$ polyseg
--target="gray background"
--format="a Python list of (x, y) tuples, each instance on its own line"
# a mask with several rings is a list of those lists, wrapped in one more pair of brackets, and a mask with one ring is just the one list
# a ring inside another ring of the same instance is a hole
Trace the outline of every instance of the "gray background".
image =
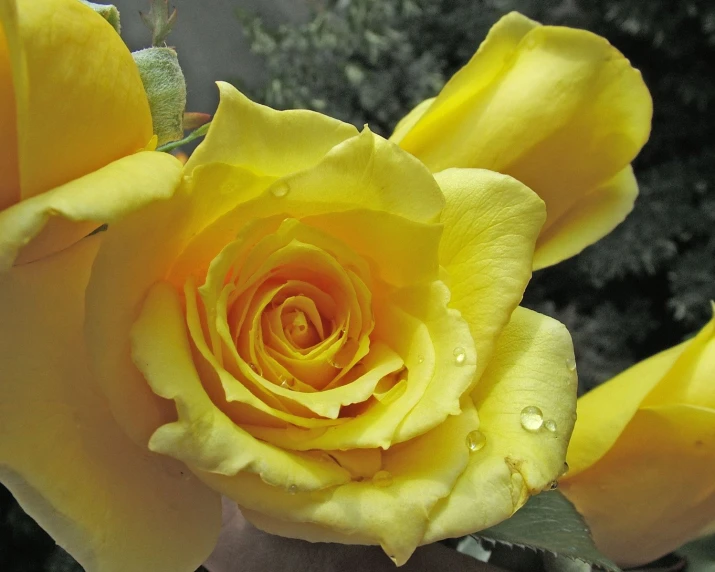
[[(261, 15), (267, 23), (275, 25), (285, 22), (299, 22), (308, 16), (308, 0), (170, 0), (169, 5), (178, 8), (178, 20), (166, 43), (176, 48), (187, 81), (188, 91), (187, 110), (212, 113), (215, 109), (218, 99), (215, 81), (239, 79), (251, 86), (262, 79), (260, 60), (250, 54), (248, 45), (234, 11), (239, 8)], [(122, 37), (132, 51), (151, 46), (151, 34), (139, 17), (139, 11), (148, 12), (149, 0), (93, 0), (102, 3), (113, 3), (121, 13)]]

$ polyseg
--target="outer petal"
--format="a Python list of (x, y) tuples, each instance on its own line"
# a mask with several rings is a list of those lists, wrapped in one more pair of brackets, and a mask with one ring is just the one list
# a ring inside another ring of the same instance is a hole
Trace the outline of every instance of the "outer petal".
[(683, 405), (665, 405), (645, 408), (637, 412), (620, 437), (616, 445), (588, 470), (563, 481), (562, 490), (586, 518), (599, 548), (608, 556), (624, 567), (635, 566), (658, 558), (697, 536), (715, 517), (715, 453), (715, 409)]
[(20, 173), (22, 198), (28, 198), (82, 176), (145, 147), (152, 136), (152, 121), (144, 89), (132, 56), (117, 33), (100, 15), (76, 0), (17, 0), (17, 6), (20, 53), (13, 56), (13, 70), (18, 117)]
[[(396, 134), (401, 146), (419, 158), (435, 173), (450, 167), (480, 167), (511, 175), (529, 186), (546, 202), (549, 225), (567, 215), (574, 205), (628, 166), (648, 138), (652, 113), (652, 101), (639, 73), (631, 67), (628, 61), (604, 39), (585, 31), (556, 27), (542, 27), (518, 15), (510, 14), (497, 24), (475, 56), (447, 85), (409, 132)], [(624, 216), (621, 202), (617, 200), (609, 217), (599, 210), (598, 219), (609, 219), (602, 227), (614, 226)]]
[[(465, 444), (466, 436), (479, 422), (471, 404), (466, 403), (461, 414), (450, 417), (441, 425), (429, 432), (408, 442), (392, 447), (383, 454), (383, 470), (390, 472), (391, 480), (380, 487), (372, 482), (355, 482), (323, 491), (292, 494), (272, 488), (253, 476), (242, 473), (233, 478), (203, 473), (198, 476), (249, 510), (245, 514), (248, 519), (257, 512), (267, 517), (257, 521), (258, 526), (303, 539), (380, 544), (398, 565), (404, 563), (417, 546), (422, 543), (430, 509), (442, 498), (448, 495), (468, 461), (468, 450)], [(322, 537), (323, 526), (330, 532)], [(303, 523), (318, 525), (302, 527)]]
[(436, 178), (445, 196), (446, 204), (441, 216), (444, 232), (440, 247), (440, 263), (448, 271), (452, 296), (450, 305), (459, 310), (470, 326), (477, 352), (477, 379), (489, 362), (494, 343), (520, 301), (531, 274), (533, 248), (544, 218), (544, 206), (537, 196), (522, 184), (510, 177), (483, 170), (471, 169), (451, 169), (437, 174)]
[(550, 266), (575, 255), (611, 232), (631, 211), (638, 193), (638, 186), (632, 169), (629, 165), (613, 178), (587, 193), (562, 216), (545, 226), (537, 242), (533, 265), (535, 270)]
[(53, 257), (15, 269), (0, 278), (0, 449), (0, 477), (28, 512), (89, 571), (120, 572), (127, 570), (192, 571), (206, 558), (216, 541), (221, 523), (219, 496), (194, 479), (182, 465), (135, 446), (115, 424), (105, 401), (95, 387), (84, 356), (82, 330), (84, 289), (100, 237), (93, 237)]
[(355, 127), (315, 112), (303, 110), (277, 111), (251, 101), (228, 83), (218, 82), (221, 97), (219, 106), (206, 138), (193, 154), (185, 166), (189, 174), (199, 165), (218, 162), (248, 167), (258, 174), (278, 177), (313, 166), (320, 161), (329, 150), (339, 143), (357, 135)]
[[(567, 366), (568, 360), (573, 359), (573, 348), (570, 336), (564, 326), (553, 319), (520, 307), (515, 312), (501, 336), (489, 365), (472, 394), (480, 419), (479, 431), (486, 437), (486, 445), (479, 451), (471, 454), (469, 464), (449, 497), (437, 504), (430, 517), (430, 524), (424, 542), (471, 533), (493, 525), (507, 518), (522, 506), (529, 496), (546, 488), (562, 471), (567, 445), (575, 422), (576, 376)], [(556, 429), (553, 433), (544, 428), (536, 432), (525, 431), (520, 422), (521, 409), (531, 405), (540, 407), (545, 418), (555, 423)]]
[(103, 223), (112, 222), (152, 201), (165, 198), (172, 194), (179, 183), (181, 172), (181, 163), (167, 153), (145, 152), (129, 156), (110, 164), (105, 167), (38, 196), (20, 202), (5, 210), (0, 212), (0, 272), (7, 270), (16, 262), (22, 263), (37, 259), (67, 247), (89, 233)]
[(685, 342), (639, 363), (625, 371), (608, 382), (599, 386), (579, 399), (577, 407), (578, 422), (575, 428), (569, 447), (567, 460), (570, 468), (567, 478), (571, 478), (594, 464), (615, 444), (646, 396), (661, 379), (665, 372), (672, 368), (687, 346)]
[[(715, 409), (715, 390), (712, 383), (715, 378), (715, 316), (709, 323), (704, 326), (696, 336), (687, 342), (680, 358), (651, 392), (644, 401), (643, 406), (653, 406), (679, 403), (705, 407)], [(715, 314), (715, 303), (713, 309)]]
[(639, 363), (582, 397), (578, 402), (578, 412), (579, 420), (569, 447), (568, 461), (570, 466), (569, 478), (575, 476), (595, 463), (612, 447), (620, 447), (619, 440), (621, 434), (638, 410), (642, 408), (680, 404), (715, 409), (715, 393), (711, 387), (715, 368), (715, 319), (713, 319), (692, 339), (660, 353)]
[(17, 45), (17, 18), (14, 1), (8, 0), (0, 0), (0, 136), (3, 142), (3, 150), (0, 156), (0, 211), (20, 200), (20, 190), (19, 169), (17, 147), (17, 128), (15, 94), (12, 74), (11, 45)]

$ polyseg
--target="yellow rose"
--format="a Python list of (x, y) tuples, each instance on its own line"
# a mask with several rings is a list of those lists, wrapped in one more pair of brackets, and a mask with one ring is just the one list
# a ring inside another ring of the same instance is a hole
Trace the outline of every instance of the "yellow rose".
[(134, 153), (152, 145), (152, 121), (144, 89), (132, 56), (114, 29), (98, 14), (76, 0), (0, 0), (0, 137), (3, 143), (0, 158), (0, 273), (12, 266), (38, 259), (67, 247), (99, 226), (151, 199), (156, 191), (146, 191), (158, 180), (163, 188), (170, 177), (178, 181), (179, 168), (173, 158), (160, 153)]
[(712, 320), (692, 339), (639, 363), (578, 400), (578, 420), (568, 452), (569, 473), (561, 482), (563, 491), (585, 517), (601, 550), (619, 564), (630, 567), (654, 560), (704, 533), (715, 521), (715, 356), (715, 320)]
[[(91, 570), (191, 570), (207, 556), (218, 536), (221, 494), (236, 501), (248, 519), (268, 531), (304, 539), (380, 545), (398, 563), (404, 563), (418, 545), (482, 529), (506, 518), (560, 475), (574, 420), (576, 382), (570, 336), (559, 322), (517, 306), (531, 274), (534, 244), (545, 216), (542, 200), (512, 177), (477, 169), (450, 169), (434, 177), (417, 159), (376, 135), (309, 111), (278, 112), (253, 103), (227, 84), (221, 84), (221, 103), (207, 137), (187, 163), (182, 184), (169, 199), (156, 201), (54, 257), (15, 269), (0, 299), (0, 311), (11, 317), (9, 333), (0, 328), (0, 370), (15, 372), (14, 393), (0, 400), (13, 405), (1, 416), (30, 470), (1, 460), (33, 485), (22, 504)], [(62, 525), (43, 505), (43, 497), (61, 505)], [(35, 401), (47, 386), (73, 392)], [(73, 447), (78, 430), (90, 445)], [(55, 407), (69, 410), (65, 424)], [(129, 434), (135, 449), (120, 438)], [(20, 380), (32, 380), (32, 392)]]
[[(103, 223), (110, 222), (147, 202), (171, 195), (181, 178), (181, 163), (164, 153), (134, 152), (151, 146), (152, 122), (143, 86), (131, 55), (113, 28), (94, 11), (76, 0), (0, 0), (0, 315), (0, 478), (22, 505), (61, 543), (89, 568), (106, 571), (151, 570), (151, 551), (163, 550), (162, 534), (209, 549), (213, 544), (201, 540), (218, 532), (220, 520), (208, 531), (196, 530), (187, 522), (186, 507), (193, 503), (177, 494), (197, 495), (198, 515), (211, 510), (211, 496), (176, 480), (142, 448), (135, 445), (118, 429), (104, 398), (94, 385), (82, 354), (83, 303), (77, 285), (85, 280), (99, 239), (79, 240)], [(187, 565), (183, 553), (175, 561), (163, 554), (164, 570), (178, 570)], [(151, 512), (156, 498), (167, 500), (160, 515)], [(178, 511), (184, 520), (174, 520)]]
[(425, 163), (433, 173), (452, 167), (484, 168), (511, 175), (528, 186), (546, 203), (547, 219), (537, 242), (533, 266), (540, 269), (570, 257), (609, 233), (632, 209), (638, 190), (630, 164), (649, 137), (653, 103), (638, 71), (603, 38), (582, 30), (541, 25), (517, 13), (510, 13), (495, 24), (469, 63), (451, 78), (437, 97), (421, 103), (399, 123), (391, 139)]

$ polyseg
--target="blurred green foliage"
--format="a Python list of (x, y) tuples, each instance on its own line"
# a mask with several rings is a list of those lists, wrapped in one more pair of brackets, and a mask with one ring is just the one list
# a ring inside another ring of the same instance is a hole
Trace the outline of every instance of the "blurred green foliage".
[[(710, 0), (650, 0), (328, 0), (313, 3), (314, 17), (302, 25), (270, 29), (248, 13), (239, 16), (256, 52), (264, 57), (267, 82), (257, 88), (242, 87), (251, 97), (277, 108), (312, 108), (388, 136), (397, 121), (417, 103), (434, 95), (451, 75), (469, 59), (492, 24), (502, 15), (514, 9), (544, 23), (586, 28), (608, 38), (641, 70), (654, 98), (655, 110), (652, 138), (634, 164), (642, 192), (632, 215), (609, 236), (571, 260), (535, 274), (524, 303), (564, 321), (574, 335), (582, 389), (593, 387), (636, 361), (681, 341), (706, 322), (710, 314), (709, 300), (715, 298), (715, 72), (715, 4)], [(5, 489), (0, 486), (0, 570), (4, 572), (81, 572), (81, 568), (22, 511)]]
[(470, 58), (492, 24), (502, 15), (514, 9), (546, 24), (585, 28), (606, 37), (640, 69), (654, 97), (655, 114), (651, 139), (634, 164), (642, 192), (631, 216), (609, 236), (570, 261), (536, 273), (525, 297), (525, 304), (564, 321), (574, 336), (582, 390), (588, 389), (618, 373), (631, 364), (683, 340), (704, 324), (711, 314), (709, 300), (715, 298), (715, 78), (715, 4), (710, 0), (683, 1), (599, 0), (328, 0), (313, 3), (313, 18), (302, 25), (270, 28), (248, 13), (239, 14), (255, 53), (264, 57), (268, 81), (263, 86), (246, 90), (252, 97), (276, 108), (312, 108), (388, 136), (397, 121), (419, 102), (436, 94), (443, 84)]

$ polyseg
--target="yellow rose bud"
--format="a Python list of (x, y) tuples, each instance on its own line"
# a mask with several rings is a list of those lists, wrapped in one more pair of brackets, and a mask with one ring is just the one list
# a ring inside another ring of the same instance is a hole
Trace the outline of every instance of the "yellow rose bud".
[(166, 174), (159, 179), (178, 178), (179, 167), (173, 159), (158, 153), (135, 153), (151, 145), (152, 121), (147, 100), (138, 71), (130, 53), (112, 26), (91, 8), (76, 0), (0, 0), (0, 137), (3, 143), (0, 166), (0, 272), (65, 248), (100, 225), (154, 197), (156, 193), (142, 173), (149, 171)]
[(421, 103), (399, 123), (391, 139), (424, 162), (435, 173), (451, 167), (479, 167), (509, 174), (533, 189), (546, 202), (547, 218), (538, 240), (534, 260), (534, 268), (549, 266), (574, 255), (610, 232), (632, 209), (638, 189), (630, 164), (649, 137), (653, 103), (640, 75), (621, 54), (604, 39), (587, 31), (542, 25), (514, 12), (496, 23), (469, 63), (451, 78), (437, 97)]
[(578, 420), (568, 452), (569, 472), (561, 482), (563, 491), (586, 518), (599, 548), (612, 559), (624, 567), (636, 566), (656, 559), (706, 532), (715, 520), (715, 321), (713, 319), (692, 339), (642, 361), (578, 400)]

